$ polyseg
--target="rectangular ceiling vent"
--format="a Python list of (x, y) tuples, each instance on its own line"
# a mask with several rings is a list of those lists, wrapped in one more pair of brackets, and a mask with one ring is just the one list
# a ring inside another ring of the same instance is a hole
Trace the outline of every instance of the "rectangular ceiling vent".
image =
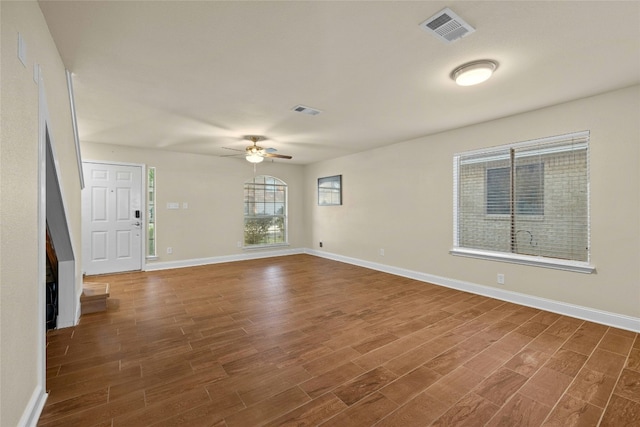
[(299, 112), (305, 114), (314, 116), (320, 114), (321, 110), (316, 109), (309, 107), (301, 105), (296, 106), (291, 109), (296, 112)]
[(420, 27), (432, 34), (439, 39), (447, 43), (450, 43), (468, 35), (469, 34), (476, 31), (475, 29), (456, 14), (450, 8), (446, 8), (420, 24)]

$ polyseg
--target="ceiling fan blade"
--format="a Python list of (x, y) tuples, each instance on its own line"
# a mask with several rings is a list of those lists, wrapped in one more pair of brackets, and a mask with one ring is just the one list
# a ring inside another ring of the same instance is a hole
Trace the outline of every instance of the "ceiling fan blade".
[(243, 150), (227, 147), (220, 147), (223, 149), (235, 151), (242, 152), (246, 151), (244, 150)]
[(277, 158), (288, 159), (292, 159), (292, 156), (276, 154), (272, 153), (263, 153), (262, 156), (268, 158)]

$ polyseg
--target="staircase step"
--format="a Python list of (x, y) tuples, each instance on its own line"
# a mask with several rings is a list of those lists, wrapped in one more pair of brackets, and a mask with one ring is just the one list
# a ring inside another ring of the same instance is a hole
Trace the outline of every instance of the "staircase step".
[(81, 306), (81, 315), (102, 311), (106, 311), (107, 307), (107, 299), (109, 296), (109, 283), (84, 282), (83, 285), (83, 292), (80, 298)]

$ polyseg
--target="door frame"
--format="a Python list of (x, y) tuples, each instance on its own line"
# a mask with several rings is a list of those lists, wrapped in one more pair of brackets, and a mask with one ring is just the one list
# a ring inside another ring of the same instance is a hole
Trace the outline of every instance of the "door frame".
[[(140, 167), (142, 175), (140, 184), (141, 198), (141, 210), (143, 214), (142, 240), (140, 245), (141, 267), (139, 271), (146, 271), (146, 260), (147, 238), (148, 240), (147, 231), (148, 227), (147, 220), (147, 184), (148, 180), (146, 164), (138, 163), (123, 162), (104, 160), (83, 159), (82, 164), (88, 163), (108, 165), (111, 166), (123, 166)], [(84, 223), (85, 219), (83, 216), (82, 221), (82, 226), (84, 229)], [(82, 265), (83, 275), (87, 274)], [(117, 274), (122, 272), (108, 273), (111, 274)], [(84, 246), (81, 251), (84, 255)]]
[(46, 255), (46, 152), (48, 129), (50, 118), (42, 74), (39, 65), (36, 64), (38, 91), (38, 160), (37, 233), (38, 237), (37, 248), (37, 274), (38, 278), (37, 287), (38, 335), (36, 377), (36, 384), (26, 408), (20, 420), (18, 425), (36, 425), (48, 397), (46, 389), (46, 327), (45, 322), (46, 300), (46, 263), (45, 259)]

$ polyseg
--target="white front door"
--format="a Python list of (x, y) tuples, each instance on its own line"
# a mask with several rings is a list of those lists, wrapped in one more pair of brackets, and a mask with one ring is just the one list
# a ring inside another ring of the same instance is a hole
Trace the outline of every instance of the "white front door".
[(142, 256), (144, 232), (144, 216), (142, 190), (142, 166), (112, 164), (92, 162), (82, 162), (85, 181), (85, 187), (82, 191), (82, 207), (83, 271), (88, 275), (129, 271), (142, 269)]

